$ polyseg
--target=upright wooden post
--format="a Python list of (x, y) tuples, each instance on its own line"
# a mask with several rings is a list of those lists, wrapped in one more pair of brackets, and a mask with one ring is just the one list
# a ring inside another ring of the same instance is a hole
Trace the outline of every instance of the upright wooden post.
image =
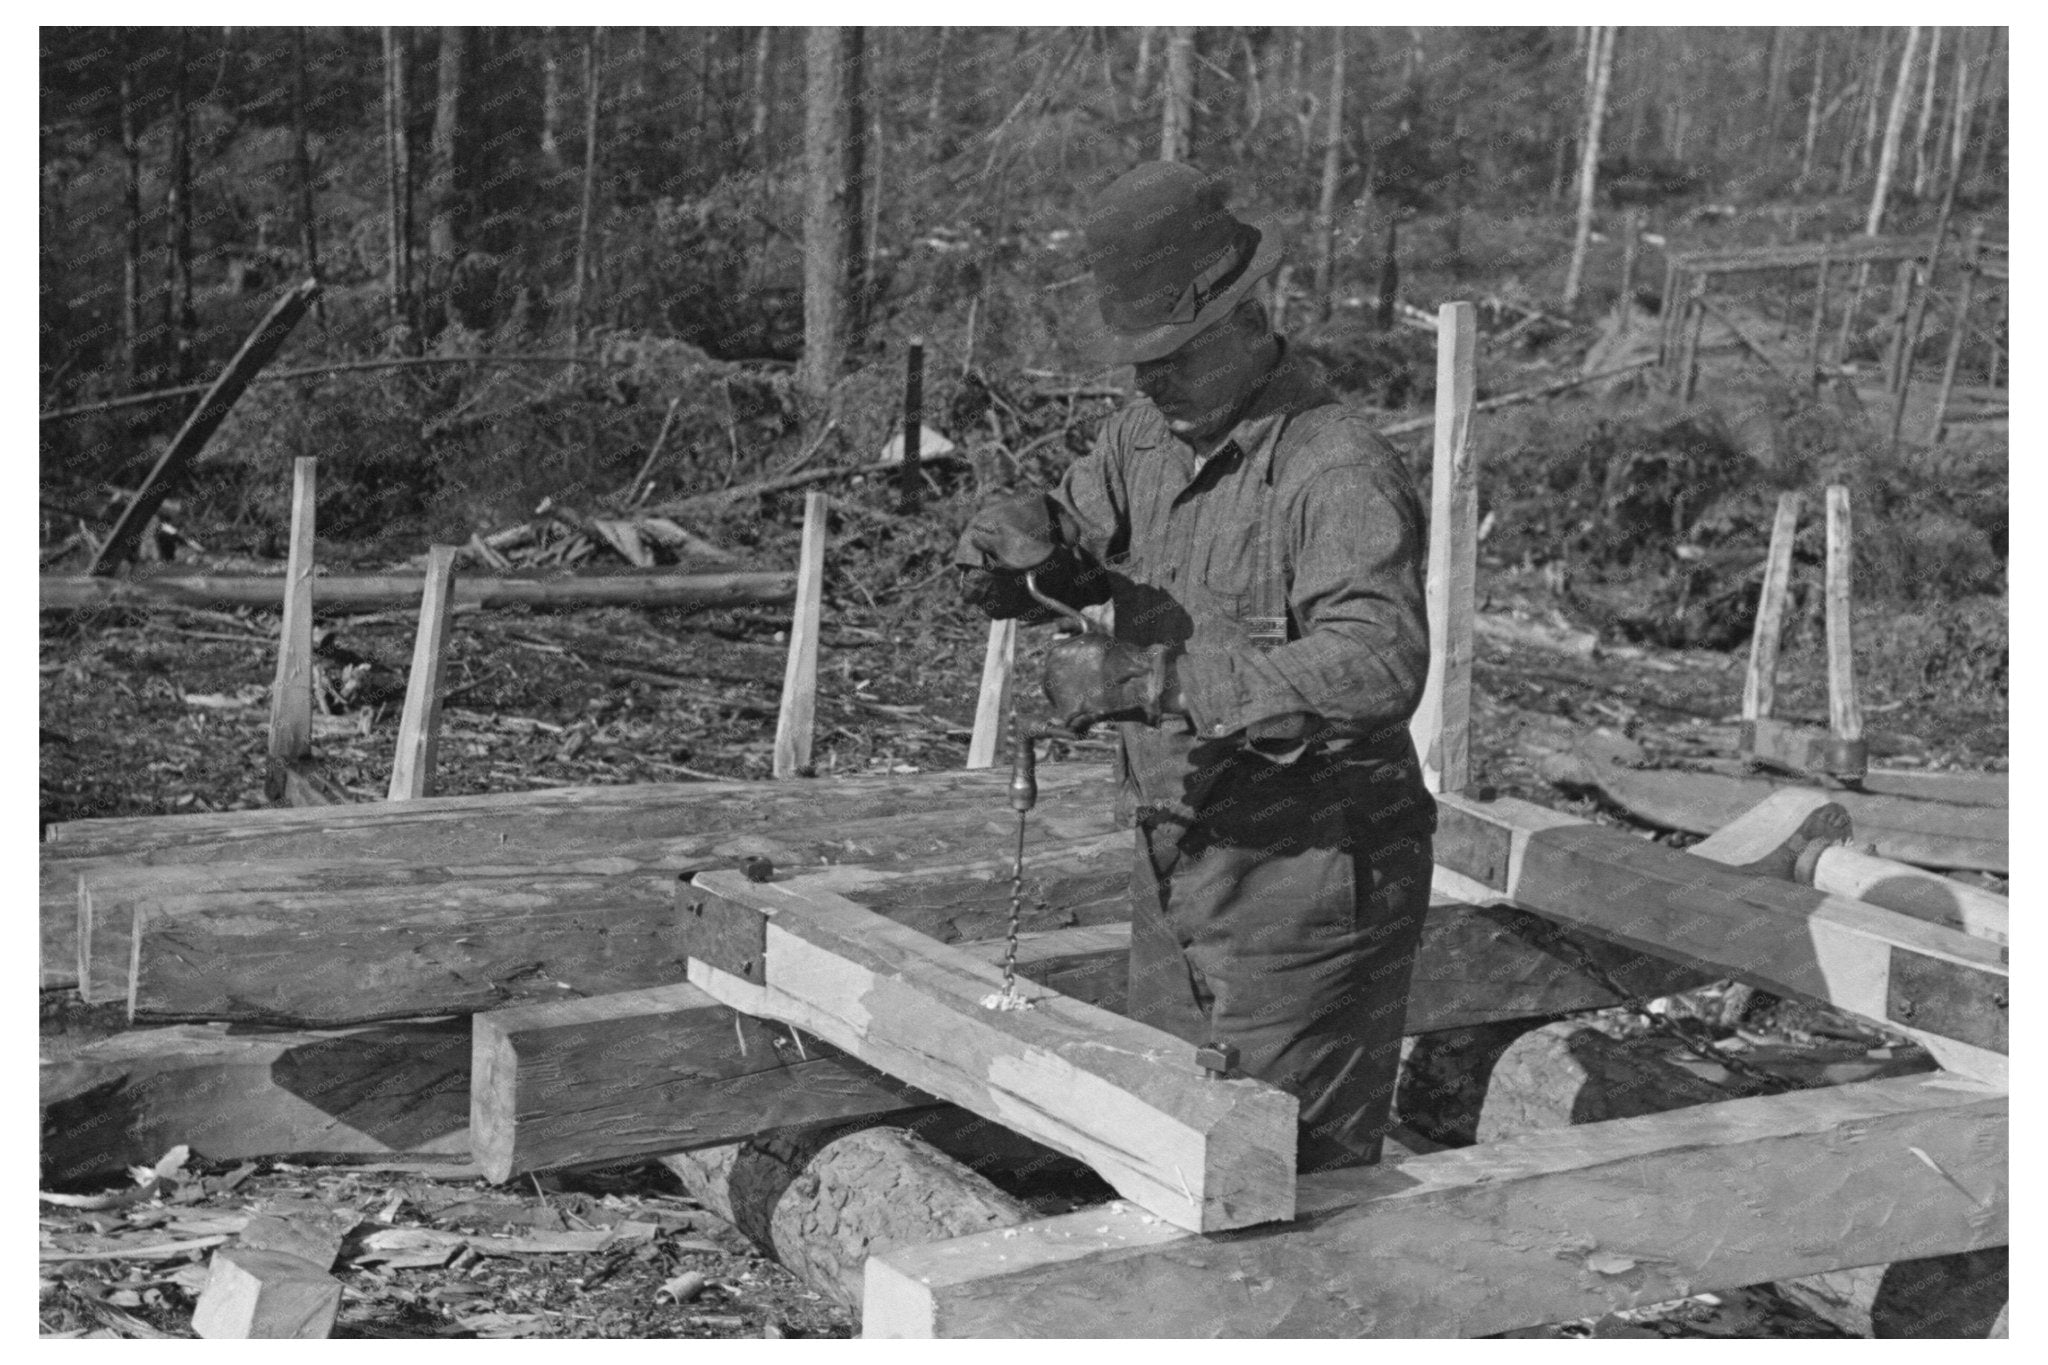
[(903, 428), (903, 462), (900, 477), (900, 512), (912, 516), (918, 511), (922, 493), (921, 438), (923, 406), (924, 345), (921, 337), (913, 337), (909, 343), (906, 364)]
[(1829, 288), (1830, 260), (1832, 242), (1831, 237), (1823, 241), (1823, 253), (1817, 270), (1814, 306), (1810, 329), (1808, 352), (1808, 369), (1810, 377), (1817, 382), (1821, 353), (1822, 338)]
[(456, 546), (434, 545), (430, 549), (422, 593), (421, 610), (388, 796), (389, 801), (416, 799), (431, 794), (435, 766), (442, 669), (451, 610)]
[(1435, 431), (1426, 586), (1430, 642), (1429, 670), (1421, 704), (1411, 723), (1411, 734), (1422, 761), (1424, 781), (1432, 792), (1461, 791), (1469, 780), (1469, 720), (1476, 565), (1476, 455), (1470, 439), (1476, 389), (1476, 311), (1470, 302), (1455, 302), (1440, 306), (1438, 324)]
[(821, 624), (823, 560), (826, 536), (827, 499), (824, 493), (812, 492), (806, 495), (795, 605), (773, 759), (773, 776), (781, 780), (805, 773), (810, 767), (817, 681), (818, 641)]
[(1774, 703), (1775, 680), (1794, 541), (1802, 501), (1798, 492), (1781, 492), (1777, 507), (1760, 596), (1742, 702), (1742, 721), (1751, 722), (1770, 716)]
[(1947, 406), (1951, 397), (1963, 343), (1966, 336), (1980, 260), (1983, 228), (1980, 222), (1973, 227), (1966, 251), (1960, 295), (1951, 320), (1951, 336), (1932, 430), (1931, 443), (1940, 443)]
[(1829, 485), (1826, 491), (1826, 561), (1825, 592), (1830, 731), (1834, 742), (1853, 745), (1864, 738), (1854, 678), (1851, 610), (1852, 528), (1849, 491), (1844, 485)]
[(317, 458), (301, 457), (295, 459), (288, 560), (276, 671), (271, 701), (268, 753), (273, 773), (284, 763), (310, 755), (313, 689), (312, 622)]
[(1619, 289), (1617, 299), (1617, 315), (1625, 326), (1633, 316), (1633, 288), (1640, 232), (1640, 210), (1631, 209), (1626, 217), (1624, 231), (1624, 245)]
[(1706, 313), (1704, 297), (1708, 275), (1702, 271), (1695, 274), (1692, 287), (1688, 296), (1683, 343), (1681, 348), (1679, 397), (1682, 403), (1691, 403), (1695, 391), (1698, 369), (1698, 354)]
[(999, 749), (1002, 719), (1007, 712), (1014, 658), (1017, 623), (1015, 619), (991, 621), (973, 730), (966, 765), (968, 769), (991, 768)]

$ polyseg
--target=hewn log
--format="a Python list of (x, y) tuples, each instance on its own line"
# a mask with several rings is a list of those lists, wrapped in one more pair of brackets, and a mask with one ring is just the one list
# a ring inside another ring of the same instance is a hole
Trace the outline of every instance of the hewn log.
[(334, 1032), (254, 1031), (222, 1025), (187, 1025), (122, 1033), (44, 1060), (39, 1077), (42, 1173), (45, 1183), (66, 1184), (154, 1161), (181, 1143), (212, 1161), (270, 1156), (331, 1159), (398, 1155), (466, 1161), (469, 1153), (468, 1117), (470, 1032), (466, 1021), (397, 1024)]
[(796, 1129), (741, 1144), (667, 1156), (662, 1161), (694, 1199), (747, 1234), (766, 1253), (844, 1307), (859, 1311), (866, 1260), (878, 1252), (1015, 1226), (1031, 1217), (1024, 1205), (914, 1135), (893, 1127), (848, 1128)]
[[(694, 611), (792, 602), (795, 591), (794, 575), (787, 572), (735, 572), (711, 574), (661, 573), (464, 578), (453, 587), (453, 608), (515, 606), (550, 607), (632, 605)], [(40, 579), (39, 599), (41, 610), (100, 610), (118, 606), (176, 605), (215, 608), (230, 607), (278, 608), (284, 600), (284, 576), (176, 575), (164, 574), (120, 580), (82, 576), (45, 575)], [(367, 575), (321, 575), (316, 580), (317, 609), (330, 612), (399, 607), (420, 600), (424, 578), (419, 575), (396, 573)]]
[(1514, 1142), (1427, 1153), (1399, 1163), (1302, 1177), (1299, 1222), (1218, 1238), (1193, 1236), (1127, 1207), (1094, 1208), (1001, 1231), (882, 1253), (868, 1262), (863, 1335), (882, 1337), (1478, 1336), (1867, 1262), (1978, 1250), (2006, 1243), (2006, 1097), (1953, 1076), (1902, 1078), (1718, 1104), (1531, 1135)]
[(2002, 1086), (2006, 1079), (2008, 973), (2003, 949), (1959, 932), (1808, 888), (1715, 867), (1712, 862), (1513, 799), (1484, 804), (1446, 795), (1439, 798), (1440, 828), (1449, 832), (1436, 851), (1439, 865), (1473, 880), (1475, 896), (1493, 892), (1524, 909), (1645, 951), (1728, 975), (1770, 990), (1831, 1004), (1915, 1037), (1950, 1069)]
[(1002, 1008), (1002, 972), (883, 918), (831, 891), (807, 889), (802, 882), (755, 884), (723, 872), (697, 878), (687, 911), (703, 905), (701, 924), (750, 916), (766, 921), (760, 969), (749, 976), (743, 963), (724, 970), (700, 957), (719, 932), (714, 926), (700, 929), (700, 916), (684, 914), (692, 982), (746, 1013), (774, 1017), (826, 1038), (869, 1064), (1086, 1162), (1128, 1197), (1164, 1220), (1207, 1232), (1290, 1217), (1293, 1213), (1295, 1102), (1291, 1095), (1249, 1079), (1214, 1079), (1196, 1065), (1193, 1048), (1159, 1031), (1048, 992), (1027, 995), (1028, 1008)]
[[(695, 987), (683, 984), (591, 998), (517, 1007), (474, 1016), (471, 1095), (472, 1149), (487, 1178), (500, 1181), (522, 1172), (728, 1144), (784, 1127), (929, 1107), (939, 1101), (845, 1056), (838, 1047), (736, 1013)], [(1122, 991), (1128, 930), (1111, 925), (1027, 935), (1020, 945), (1019, 970), (1032, 981), (1087, 999)], [(1000, 962), (1005, 944), (1000, 940), (961, 946), (983, 961)]]

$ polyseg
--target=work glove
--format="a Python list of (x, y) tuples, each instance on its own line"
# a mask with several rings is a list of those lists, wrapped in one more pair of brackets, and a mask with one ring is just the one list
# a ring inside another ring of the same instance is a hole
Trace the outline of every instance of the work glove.
[(1164, 715), (1187, 713), (1178, 677), (1179, 649), (1164, 644), (1141, 649), (1092, 631), (1060, 641), (1049, 651), (1044, 672), (1044, 690), (1061, 722), (1078, 735), (1095, 723), (1107, 721), (1139, 721), (1156, 725)]
[(1018, 619), (1026, 625), (1055, 620), (1058, 614), (1032, 598), (1024, 583), (1024, 573), (1033, 571), (1042, 593), (1077, 607), (1108, 600), (1107, 582), (1092, 582), (1079, 553), (1072, 546), (1070, 528), (1063, 528), (1058, 509), (1043, 493), (1023, 493), (990, 500), (974, 514), (958, 541), (953, 562), (963, 570), (963, 597), (993, 619)]

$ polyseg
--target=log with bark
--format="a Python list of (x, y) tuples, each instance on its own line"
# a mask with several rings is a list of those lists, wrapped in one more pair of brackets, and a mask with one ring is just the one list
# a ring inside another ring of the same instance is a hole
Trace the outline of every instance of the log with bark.
[[(458, 608), (520, 605), (542, 607), (632, 605), (693, 611), (788, 603), (794, 599), (794, 576), (786, 571), (706, 574), (673, 573), (463, 578), (454, 587), (453, 605)], [(284, 576), (158, 575), (116, 580), (102, 577), (45, 575), (40, 581), (39, 598), (42, 610), (100, 610), (120, 606), (179, 605), (183, 606), (276, 608), (284, 602)], [(315, 582), (315, 609), (333, 612), (405, 606), (420, 601), (422, 576), (396, 573), (368, 575), (322, 575)]]

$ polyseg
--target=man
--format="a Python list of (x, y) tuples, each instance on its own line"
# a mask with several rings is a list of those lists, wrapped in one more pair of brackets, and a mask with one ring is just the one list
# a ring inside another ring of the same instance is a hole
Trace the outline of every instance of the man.
[(1077, 606), (1114, 602), (1114, 637), (1090, 632), (1056, 644), (1046, 662), (1046, 692), (1069, 725), (1116, 721), (1125, 809), (1137, 823), (1129, 1014), (1191, 1041), (1234, 1045), (1243, 1072), (1291, 1091), (1302, 1103), (1297, 1164), (1309, 1170), (1377, 1161), (1395, 1079), (1409, 977), (1428, 895), (1435, 814), (1406, 729), (1427, 675), (1420, 505), (1395, 453), (1337, 401), (1306, 362), (1290, 357), (1252, 290), (1280, 261), (1275, 242), (1225, 209), (1226, 186), (1180, 162), (1135, 167), (1103, 192), (1085, 227), (1102, 319), (1091, 346), (1104, 363), (1132, 362), (1142, 398), (1117, 412), (1054, 493), (1001, 498), (978, 511), (959, 542), (968, 598), (995, 618), (1052, 619), (1022, 582), (1031, 570), (1042, 592)]

